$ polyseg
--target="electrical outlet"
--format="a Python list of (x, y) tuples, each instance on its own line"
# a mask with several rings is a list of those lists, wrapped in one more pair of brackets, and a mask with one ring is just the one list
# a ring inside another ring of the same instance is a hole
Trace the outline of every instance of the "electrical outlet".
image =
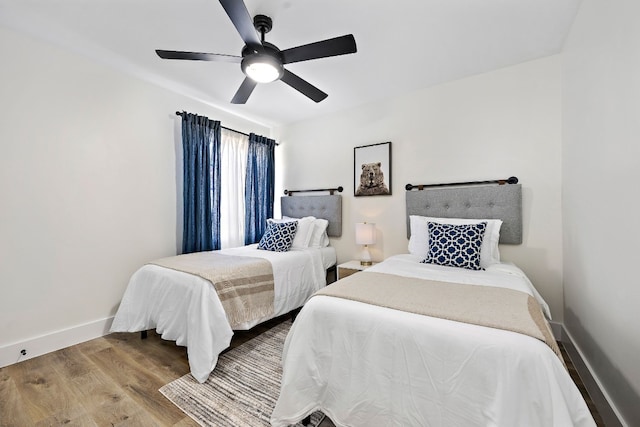
[(26, 349), (22, 349), (20, 352), (21, 355), (24, 356), (27, 354), (27, 350)]

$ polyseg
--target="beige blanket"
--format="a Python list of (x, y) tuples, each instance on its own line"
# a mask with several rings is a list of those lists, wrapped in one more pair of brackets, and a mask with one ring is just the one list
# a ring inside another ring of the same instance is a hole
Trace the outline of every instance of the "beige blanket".
[(152, 264), (195, 275), (207, 280), (213, 285), (218, 295), (232, 329), (243, 323), (256, 320), (274, 314), (274, 281), (271, 263), (265, 259), (253, 257), (225, 255), (215, 252), (198, 252), (188, 254), (164, 258), (149, 262)]
[(352, 275), (330, 285), (314, 294), (338, 297), (408, 312), (516, 332), (532, 336), (546, 343), (562, 361), (562, 356), (548, 324), (537, 301), (527, 293), (503, 288), (443, 282), (399, 276), (383, 273), (367, 272)]

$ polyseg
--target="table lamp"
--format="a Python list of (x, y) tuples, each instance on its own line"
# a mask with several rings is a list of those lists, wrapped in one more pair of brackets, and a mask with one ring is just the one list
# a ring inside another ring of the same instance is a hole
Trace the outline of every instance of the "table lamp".
[(360, 264), (364, 266), (368, 266), (372, 265), (371, 256), (368, 249), (368, 245), (375, 244), (376, 242), (376, 238), (375, 223), (364, 223), (356, 223), (356, 228), (355, 232), (356, 236), (356, 243), (359, 245), (364, 245), (363, 249), (360, 256)]

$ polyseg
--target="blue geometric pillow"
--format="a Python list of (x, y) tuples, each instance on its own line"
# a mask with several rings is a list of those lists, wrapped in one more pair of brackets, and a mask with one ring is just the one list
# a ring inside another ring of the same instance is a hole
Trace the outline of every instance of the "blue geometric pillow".
[(429, 251), (426, 258), (421, 262), (441, 265), (446, 266), (459, 267), (472, 270), (481, 270), (480, 263), (480, 250), (487, 223), (483, 222), (476, 224), (461, 225), (443, 224), (428, 222), (429, 247)]
[(277, 223), (268, 221), (267, 229), (260, 241), (258, 245), (258, 249), (280, 252), (287, 252), (291, 248), (297, 229), (298, 222), (296, 221)]

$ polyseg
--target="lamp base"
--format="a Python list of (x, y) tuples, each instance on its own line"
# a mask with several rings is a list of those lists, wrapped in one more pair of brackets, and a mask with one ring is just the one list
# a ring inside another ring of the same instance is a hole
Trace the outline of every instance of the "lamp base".
[(374, 263), (372, 263), (372, 259), (368, 249), (368, 245), (364, 245), (363, 249), (359, 258), (360, 260), (360, 265), (363, 266), (370, 266)]

